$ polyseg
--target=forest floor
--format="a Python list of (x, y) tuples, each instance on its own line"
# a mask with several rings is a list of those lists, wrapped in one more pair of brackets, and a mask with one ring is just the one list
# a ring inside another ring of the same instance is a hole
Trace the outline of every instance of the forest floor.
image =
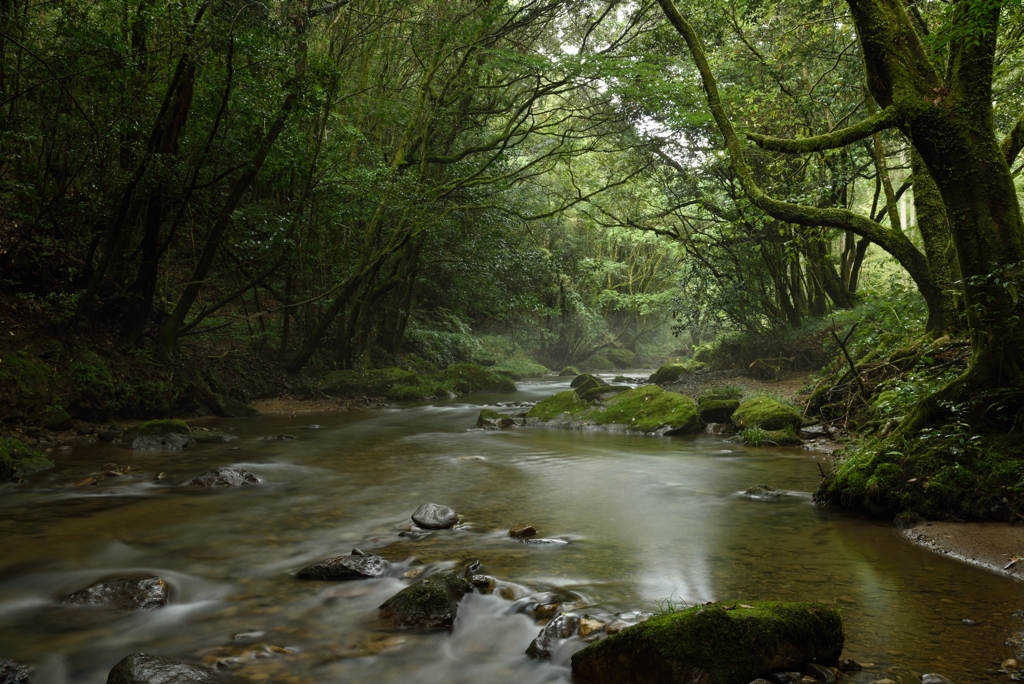
[(742, 369), (735, 370), (706, 370), (685, 376), (674, 382), (664, 385), (664, 389), (687, 395), (696, 400), (702, 392), (715, 387), (732, 386), (744, 391), (744, 395), (767, 394), (772, 395), (785, 402), (797, 404), (797, 395), (808, 385), (810, 378), (810, 371), (799, 371), (783, 374), (776, 380), (762, 380), (745, 376)]

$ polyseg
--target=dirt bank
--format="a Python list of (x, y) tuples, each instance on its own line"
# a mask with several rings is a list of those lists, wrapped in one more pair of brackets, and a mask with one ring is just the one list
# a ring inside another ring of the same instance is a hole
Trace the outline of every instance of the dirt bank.
[(1024, 524), (1012, 525), (999, 522), (969, 523), (937, 522), (926, 522), (900, 532), (902, 537), (914, 544), (940, 554), (1008, 576), (1024, 579)]

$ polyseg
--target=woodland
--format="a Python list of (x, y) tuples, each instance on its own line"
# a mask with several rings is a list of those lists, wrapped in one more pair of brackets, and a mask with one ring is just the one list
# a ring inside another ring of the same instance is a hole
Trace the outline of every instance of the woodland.
[(823, 477), (817, 501), (889, 518), (903, 511), (960, 519), (1013, 518), (1024, 499), (1024, 457), (1016, 434), (1024, 425), (1024, 325), (1018, 305), (1024, 274), (1024, 235), (1018, 191), (1024, 133), (1024, 25), (1021, 4), (1002, 0), (742, 0), (735, 2), (556, 0), (303, 0), (123, 0), (42, 2), (0, 2), (0, 319), (0, 408), (5, 426), (42, 425), (57, 415), (83, 420), (185, 416), (212, 392), (247, 401), (284, 392), (308, 397), (330, 371), (399, 367), (422, 375), (473, 362), (521, 378), (564, 369), (653, 368), (674, 357), (691, 373), (738, 368), (771, 379), (787, 372), (813, 371), (800, 408), (805, 418), (842, 426), (852, 446)]

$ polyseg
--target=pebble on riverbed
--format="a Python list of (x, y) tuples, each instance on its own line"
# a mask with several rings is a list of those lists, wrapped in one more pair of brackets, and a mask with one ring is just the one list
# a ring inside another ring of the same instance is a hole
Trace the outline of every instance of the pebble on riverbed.
[(448, 529), (459, 523), (459, 516), (454, 510), (447, 506), (431, 503), (424, 503), (411, 516), (414, 523), (419, 527), (425, 529)]

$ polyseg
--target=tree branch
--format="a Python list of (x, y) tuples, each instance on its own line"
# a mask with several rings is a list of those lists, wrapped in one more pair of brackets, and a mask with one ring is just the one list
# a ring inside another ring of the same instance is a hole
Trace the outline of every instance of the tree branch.
[(778, 138), (749, 132), (745, 136), (763, 149), (773, 151), (798, 154), (816, 152), (843, 147), (868, 137), (883, 130), (897, 126), (900, 121), (900, 113), (896, 107), (890, 106), (852, 126), (836, 130), (825, 134), (803, 138), (789, 139)]

